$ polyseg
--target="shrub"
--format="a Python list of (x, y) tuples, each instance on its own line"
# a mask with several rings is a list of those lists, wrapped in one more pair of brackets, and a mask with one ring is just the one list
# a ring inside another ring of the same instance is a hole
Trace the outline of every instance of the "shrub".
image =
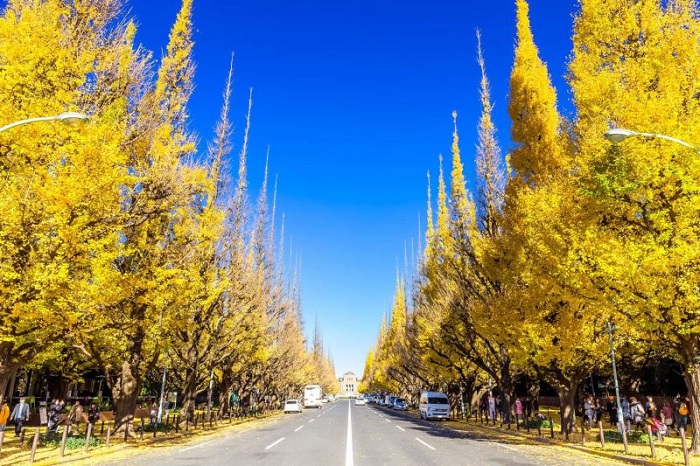
[[(62, 437), (61, 434), (54, 432), (49, 432), (40, 439), (40, 445), (46, 447), (60, 448)], [(85, 444), (85, 435), (75, 435), (69, 434), (66, 439), (66, 449), (72, 450), (75, 449), (84, 448)], [(90, 441), (90, 447), (96, 447), (102, 444), (103, 442), (95, 436), (91, 436)]]

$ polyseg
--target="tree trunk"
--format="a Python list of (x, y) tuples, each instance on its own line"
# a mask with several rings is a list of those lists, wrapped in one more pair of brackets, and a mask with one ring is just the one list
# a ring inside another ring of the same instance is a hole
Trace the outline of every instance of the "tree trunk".
[(195, 364), (195, 368), (189, 365), (185, 372), (185, 377), (183, 389), (183, 400), (182, 409), (186, 414), (189, 419), (196, 408), (197, 384), (197, 369)]
[(689, 412), (689, 425), (693, 425), (692, 433), (691, 452), (695, 455), (700, 454), (700, 362), (695, 362), (686, 366), (685, 377), (688, 390), (688, 394), (691, 404)]
[(561, 433), (565, 433), (567, 430), (570, 435), (575, 427), (575, 396), (577, 387), (572, 382), (571, 386), (560, 383), (556, 385), (556, 389), (559, 396), (560, 410)]
[(223, 416), (231, 410), (230, 401), (231, 395), (233, 392), (234, 379), (232, 371), (229, 367), (223, 370), (220, 388), (219, 397), (219, 415)]
[(505, 358), (501, 357), (500, 370), (500, 388), (502, 392), (502, 409), (505, 422), (509, 422), (511, 418), (511, 400), (513, 400), (514, 394), (514, 388), (512, 376), (510, 370), (510, 356)]
[(115, 391), (115, 412), (116, 429), (119, 429), (128, 422), (133, 423), (133, 418), (137, 405), (137, 399), (141, 385), (141, 377), (139, 371), (139, 357), (133, 354), (131, 359), (123, 362), (121, 373), (118, 384), (118, 390)]

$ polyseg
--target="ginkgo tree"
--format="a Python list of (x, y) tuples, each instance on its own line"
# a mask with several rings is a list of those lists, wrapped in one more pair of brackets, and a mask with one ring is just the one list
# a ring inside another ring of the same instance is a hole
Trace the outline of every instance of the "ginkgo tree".
[[(633, 138), (613, 147), (602, 135), (612, 127), (669, 135), (697, 145), (700, 120), (697, 77), (700, 72), (700, 26), (697, 3), (691, 0), (613, 3), (600, 0), (582, 0), (580, 12), (576, 19), (573, 38), (574, 52), (570, 67), (570, 82), (578, 115), (574, 126), (577, 142), (577, 169), (581, 174), (581, 190), (586, 193), (589, 209), (597, 214), (597, 254), (590, 260), (595, 280), (605, 298), (615, 306), (611, 315), (621, 335), (630, 335), (645, 346), (664, 347), (683, 365), (686, 384), (693, 407), (691, 413), (693, 426), (700, 425), (700, 315), (698, 297), (700, 238), (700, 159), (696, 153), (681, 145), (659, 139)], [(693, 429), (692, 450), (700, 453), (700, 430)]]

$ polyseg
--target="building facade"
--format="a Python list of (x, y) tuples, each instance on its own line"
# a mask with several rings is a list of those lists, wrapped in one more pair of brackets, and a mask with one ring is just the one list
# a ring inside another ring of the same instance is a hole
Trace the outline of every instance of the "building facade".
[(359, 390), (358, 392), (360, 382), (356, 376), (353, 372), (347, 372), (339, 379), (339, 389), (338, 398), (351, 398), (359, 396)]

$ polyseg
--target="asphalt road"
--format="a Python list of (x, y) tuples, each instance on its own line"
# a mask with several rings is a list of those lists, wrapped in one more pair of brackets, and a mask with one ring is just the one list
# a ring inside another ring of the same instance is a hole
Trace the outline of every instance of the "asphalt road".
[[(357, 406), (347, 401), (337, 401), (317, 410), (309, 409), (300, 414), (287, 414), (264, 425), (254, 426), (242, 431), (227, 433), (222, 437), (189, 447), (169, 449), (165, 452), (148, 454), (112, 464), (177, 466), (184, 465), (259, 465), (282, 466), (292, 465), (307, 466), (446, 465), (541, 465), (543, 460), (514, 446), (468, 438), (443, 427), (438, 423), (415, 419), (404, 414), (380, 409), (371, 405)], [(565, 458), (559, 458), (558, 464), (573, 464)]]

